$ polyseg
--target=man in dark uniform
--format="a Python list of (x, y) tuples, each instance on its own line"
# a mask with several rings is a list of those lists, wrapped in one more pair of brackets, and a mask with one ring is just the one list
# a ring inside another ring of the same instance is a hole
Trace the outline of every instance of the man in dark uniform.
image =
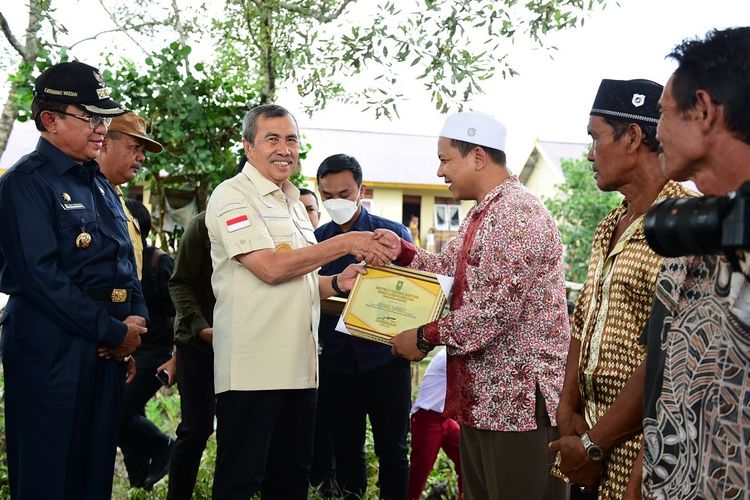
[[(367, 486), (367, 470), (364, 451), (367, 416), (372, 424), (375, 451), (379, 461), (379, 484), (381, 497), (393, 500), (405, 498), (408, 480), (407, 438), (411, 405), (411, 374), (408, 362), (392, 355), (389, 346), (358, 338), (335, 331), (338, 317), (321, 313), (319, 333), (321, 347), (317, 423), (322, 431), (317, 437), (316, 446), (325, 445), (325, 429), (332, 434), (338, 487), (347, 499), (363, 497)], [(360, 164), (355, 158), (344, 154), (338, 154), (324, 159), (317, 172), (317, 180), (323, 205), (333, 221), (319, 227), (315, 232), (316, 239), (321, 242), (350, 231), (372, 231), (379, 228), (390, 229), (411, 243), (411, 236), (406, 226), (371, 214), (361, 204), (366, 189)], [(320, 267), (320, 274), (324, 276), (334, 275), (356, 261), (355, 256), (344, 256)], [(317, 449), (316, 456), (321, 459), (321, 450)]]
[(7, 454), (12, 499), (50, 499), (101, 500), (111, 496), (120, 403), (126, 378), (135, 375), (130, 355), (140, 344), (140, 335), (146, 332), (147, 312), (135, 270), (135, 259), (122, 208), (112, 186), (100, 172), (96, 161), (111, 118), (127, 111), (109, 97), (109, 91), (97, 69), (77, 61), (52, 65), (36, 79), (32, 113), (41, 136), (35, 150), (21, 159), (0, 180), (0, 290), (11, 296), (3, 318), (2, 359), (4, 370)]

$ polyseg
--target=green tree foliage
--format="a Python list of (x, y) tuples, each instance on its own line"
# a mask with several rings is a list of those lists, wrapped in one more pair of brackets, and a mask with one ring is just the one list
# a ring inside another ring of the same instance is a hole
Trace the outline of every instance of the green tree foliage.
[(248, 73), (256, 75), (260, 84), (261, 101), (275, 95), (278, 87), (292, 81), (300, 95), (306, 98), (308, 112), (324, 107), (329, 100), (362, 103), (377, 116), (397, 115), (397, 104), (404, 97), (401, 92), (404, 77), (421, 81), (438, 109), (444, 112), (459, 108), (472, 96), (482, 92), (482, 83), (497, 74), (507, 77), (515, 74), (508, 57), (515, 41), (526, 37), (542, 46), (545, 34), (581, 25), (591, 8), (605, 5), (605, 0), (533, 0), (521, 3), (513, 0), (417, 0), (368, 2), (352, 0), (226, 0), (226, 17), (215, 24), (217, 39), (236, 62), (246, 65)]
[(246, 111), (255, 100), (255, 91), (245, 77), (221, 60), (206, 64), (198, 63), (191, 66), (188, 59), (191, 49), (177, 42), (173, 43), (145, 58), (145, 68), (139, 67), (132, 61), (110, 55), (102, 75), (113, 90), (113, 97), (119, 102), (146, 118), (150, 124), (151, 132), (166, 148), (161, 154), (148, 154), (143, 177), (148, 182), (152, 194), (150, 203), (154, 210), (154, 232), (159, 234), (162, 242), (174, 240), (174, 235), (166, 235), (162, 229), (168, 193), (173, 192), (190, 193), (196, 197), (199, 210), (204, 209), (210, 190), (224, 179), (234, 175), (240, 154), (241, 122)]
[[(378, 117), (396, 115), (403, 78), (420, 80), (438, 109), (444, 112), (458, 108), (473, 95), (482, 92), (482, 83), (497, 74), (507, 77), (515, 74), (507, 57), (516, 38), (529, 38), (541, 45), (547, 33), (580, 25), (588, 11), (607, 0), (531, 0), (521, 3), (511, 0), (418, 0), (365, 2), (361, 0), (224, 0), (224, 9), (216, 9), (208, 17), (204, 8), (199, 13), (175, 0), (136, 0), (110, 8), (104, 0), (98, 2), (116, 26), (91, 38), (113, 31), (124, 33), (146, 56), (141, 60), (122, 59), (123, 48), (115, 47), (101, 66), (116, 98), (151, 121), (154, 136), (167, 147), (161, 155), (149, 155), (146, 177), (155, 195), (155, 231), (160, 233), (167, 189), (195, 191), (200, 209), (214, 185), (234, 171), (239, 151), (241, 117), (248, 107), (275, 101), (282, 87), (296, 87), (308, 111), (324, 108), (330, 99), (361, 103)], [(37, 20), (26, 33), (38, 40), (36, 56), (23, 60), (12, 78), (14, 104), (21, 120), (27, 119), (34, 77), (45, 67), (67, 57), (67, 50), (81, 41), (66, 44), (56, 36), (48, 37)], [(50, 0), (36, 0), (30, 18), (47, 20), (54, 36), (56, 25)], [(196, 44), (214, 48), (209, 62), (190, 63), (191, 49)], [(292, 179), (298, 185), (305, 182), (298, 172)], [(12, 40), (9, 30), (3, 29), (7, 40)]]
[(559, 185), (556, 195), (543, 201), (557, 221), (565, 247), (566, 275), (567, 280), (581, 283), (585, 280), (594, 232), (600, 221), (621, 202), (622, 198), (618, 192), (602, 192), (598, 188), (592, 174), (591, 163), (584, 158), (579, 160), (563, 160), (562, 168), (566, 181)]

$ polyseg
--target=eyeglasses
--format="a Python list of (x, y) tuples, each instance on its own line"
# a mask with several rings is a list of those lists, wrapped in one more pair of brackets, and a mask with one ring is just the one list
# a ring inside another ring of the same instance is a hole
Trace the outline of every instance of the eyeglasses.
[(112, 117), (104, 117), (96, 115), (92, 116), (86, 116), (78, 115), (62, 111), (57, 112), (63, 115), (71, 116), (80, 120), (87, 122), (92, 129), (96, 129), (99, 125), (103, 123), (108, 128), (112, 121)]

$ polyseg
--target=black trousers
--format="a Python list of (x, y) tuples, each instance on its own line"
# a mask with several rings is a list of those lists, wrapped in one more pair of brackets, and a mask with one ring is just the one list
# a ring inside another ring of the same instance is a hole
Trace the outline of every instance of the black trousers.
[(181, 421), (176, 430), (176, 441), (174, 445), (170, 462), (169, 477), (168, 500), (191, 500), (202, 455), (208, 439), (214, 431), (215, 401), (213, 369), (213, 353), (177, 344), (177, 367), (176, 378), (180, 395)]
[(317, 389), (297, 389), (292, 390), (242, 391), (227, 391), (217, 395), (217, 454), (213, 490), (213, 500), (246, 500), (259, 491), (263, 499), (276, 500), (306, 499), (308, 492), (308, 478), (311, 465), (317, 393)]
[(319, 494), (325, 498), (333, 498), (335, 491), (335, 482), (336, 472), (333, 443), (333, 439), (328, 420), (324, 416), (321, 411), (321, 407), (319, 402), (317, 411), (315, 427), (314, 450), (309, 480), (311, 486), (318, 488)]
[(350, 374), (321, 370), (319, 396), (319, 403), (322, 408), (322, 417), (328, 421), (333, 437), (336, 466), (336, 476), (339, 489), (347, 499), (357, 499), (363, 497), (367, 486), (367, 467), (364, 448), (366, 435), (366, 420), (369, 415), (373, 435), (375, 452), (379, 461), (379, 485), (381, 498), (392, 500), (405, 499), (408, 482), (408, 458), (407, 439), (411, 401), (411, 376), (409, 364), (393, 363), (365, 372)]
[(145, 405), (154, 396), (162, 385), (155, 376), (156, 368), (167, 360), (154, 360), (144, 363), (142, 358), (136, 357), (137, 374), (131, 383), (126, 385), (123, 397), (123, 405), (118, 445), (122, 451), (131, 484), (136, 485), (141, 485), (148, 472), (149, 463), (151, 459), (164, 453), (170, 442), (170, 437), (164, 433), (152, 422), (145, 416)]

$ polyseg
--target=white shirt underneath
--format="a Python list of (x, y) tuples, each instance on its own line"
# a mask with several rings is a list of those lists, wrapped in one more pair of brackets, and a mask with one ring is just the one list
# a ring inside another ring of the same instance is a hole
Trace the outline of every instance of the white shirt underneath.
[(444, 408), (446, 389), (446, 361), (447, 357), (445, 348), (441, 348), (435, 355), (426, 369), (425, 374), (420, 386), (418, 396), (411, 410), (412, 415), (419, 409), (429, 410), (442, 413)]

